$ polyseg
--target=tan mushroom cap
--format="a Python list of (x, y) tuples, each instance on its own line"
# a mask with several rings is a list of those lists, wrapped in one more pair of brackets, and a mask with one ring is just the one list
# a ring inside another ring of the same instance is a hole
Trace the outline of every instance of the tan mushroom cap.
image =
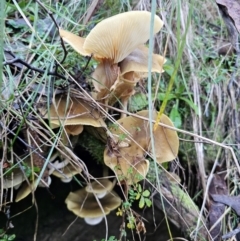
[(81, 133), (82, 133), (83, 129), (83, 126), (81, 125), (68, 125), (64, 127), (66, 128), (65, 129), (67, 133), (73, 135), (77, 135)]
[(35, 181), (30, 183), (30, 185), (26, 182), (23, 183), (17, 193), (17, 195), (15, 199), (15, 202), (18, 202), (26, 197), (33, 191), (35, 191), (36, 187), (36, 182), (38, 180), (35, 180)]
[[(154, 133), (153, 132), (154, 139), (156, 156), (159, 163), (166, 162), (170, 161), (176, 158), (178, 151), (179, 145), (179, 141), (178, 137), (177, 132), (166, 127), (158, 126)], [(150, 132), (149, 121), (145, 120), (135, 117), (130, 116), (119, 120), (118, 123), (124, 127), (130, 134), (133, 140), (136, 140), (145, 150), (149, 150), (150, 142)], [(160, 122), (174, 128), (174, 126), (172, 122), (166, 115), (162, 114)], [(149, 116), (149, 110), (145, 110), (135, 113), (140, 116), (148, 118)], [(153, 119), (155, 120), (157, 116), (157, 112), (155, 110), (153, 113)], [(117, 132), (121, 135), (121, 130)]]
[[(104, 154), (104, 160), (105, 164), (111, 168), (120, 179), (122, 173), (124, 179), (125, 179), (129, 185), (138, 181), (136, 174), (138, 173), (144, 178), (148, 172), (149, 164), (148, 160), (145, 160), (146, 152), (151, 152), (150, 139), (151, 138), (149, 126), (149, 121), (138, 118), (136, 117), (130, 116), (118, 120), (119, 125), (121, 125), (125, 130), (129, 132), (129, 136), (122, 140), (119, 140), (121, 135), (125, 135), (123, 131), (119, 127), (111, 128), (110, 130), (115, 137), (116, 135), (115, 142), (117, 143), (118, 149), (111, 152), (109, 148), (106, 148)], [(179, 140), (176, 131), (170, 129), (162, 126), (158, 126), (156, 130), (153, 134), (155, 146), (155, 151), (157, 162), (160, 163), (170, 161), (176, 158), (178, 152), (179, 144)], [(160, 122), (173, 127), (173, 123), (171, 121), (164, 113), (161, 117)], [(148, 118), (149, 113), (148, 110), (144, 110), (137, 113), (137, 115)], [(156, 119), (157, 114), (155, 110), (152, 117)], [(132, 166), (132, 169), (136, 168), (135, 172), (129, 170)]]
[[(145, 45), (141, 45), (132, 52), (119, 64), (121, 71), (121, 75), (123, 76), (127, 73), (132, 71), (140, 73), (147, 73), (148, 71), (148, 56), (149, 50)], [(153, 54), (152, 57), (152, 65), (151, 72), (163, 73), (163, 65), (166, 61), (166, 59), (162, 56), (157, 54)]]
[(109, 181), (111, 180), (105, 179), (98, 179), (98, 180), (91, 182), (93, 183), (88, 183), (88, 184), (85, 188), (86, 192), (92, 193), (99, 194), (103, 192), (108, 192), (112, 190), (113, 186), (113, 182)]
[(82, 171), (83, 170), (79, 167), (75, 167), (69, 163), (68, 165), (64, 167), (61, 171), (63, 173), (61, 173), (56, 170), (53, 171), (52, 175), (53, 175), (59, 178), (65, 180), (63, 179), (67, 179), (71, 178), (76, 175), (81, 173)]
[[(106, 71), (105, 67), (108, 67), (102, 63), (99, 64), (92, 75), (93, 79), (93, 83), (96, 91), (98, 91), (97, 97), (98, 101), (107, 97), (107, 101), (104, 102), (109, 105), (113, 105), (117, 100), (121, 100), (123, 104), (128, 100), (130, 96), (134, 94), (134, 88), (137, 83), (140, 79), (145, 77), (148, 72), (148, 48), (142, 44), (126, 57), (123, 61), (119, 63), (119, 67), (114, 65), (111, 65), (111, 70)], [(166, 61), (166, 59), (160, 55), (156, 54), (153, 54), (151, 72), (163, 73), (163, 65)], [(112, 72), (112, 76), (108, 76), (111, 74)]]
[(98, 200), (101, 203), (102, 207), (100, 207), (93, 193), (87, 193), (85, 189), (81, 189), (79, 190), (75, 192), (70, 192), (68, 196), (65, 201), (67, 208), (71, 211), (76, 215), (82, 218), (94, 218), (104, 216), (110, 213), (110, 211), (114, 210), (115, 209), (121, 204), (121, 200), (115, 192), (113, 190), (112, 192), (107, 194), (104, 198)]
[(90, 52), (90, 54), (84, 51), (83, 47), (85, 40), (85, 38), (80, 37), (68, 31), (61, 29), (59, 29), (59, 33), (63, 40), (69, 44), (74, 50), (83, 56), (90, 56), (91, 54)]
[[(117, 63), (121, 61), (134, 50), (138, 46), (145, 43), (150, 37), (151, 13), (146, 11), (131, 11), (129, 12), (121, 13), (111, 17), (104, 20), (99, 23), (94, 27), (86, 38), (84, 43), (83, 48), (87, 53), (92, 53), (95, 58), (100, 59), (104, 58), (113, 60), (113, 63)], [(154, 26), (153, 33), (156, 33), (162, 28), (163, 24), (162, 20), (155, 14), (154, 21)]]
[[(66, 129), (67, 133), (71, 134), (76, 135), (81, 133), (83, 129), (82, 125), (88, 125), (96, 127), (100, 127), (105, 126), (105, 123), (101, 117), (99, 112), (95, 109), (86, 103), (76, 98), (70, 98), (68, 100), (67, 96), (55, 97), (55, 104), (52, 104), (50, 108), (50, 122), (53, 128), (59, 127), (62, 123)], [(45, 118), (49, 117), (46, 113)]]
[[(121, 148), (118, 155), (113, 155), (115, 154), (109, 153), (109, 149), (105, 149), (104, 154), (104, 162), (107, 166), (113, 170), (120, 181), (125, 180), (128, 185), (131, 185), (140, 181), (144, 179), (146, 176), (148, 172), (149, 168), (149, 162), (148, 160), (144, 158), (144, 151), (143, 151), (139, 148), (137, 146), (133, 146), (133, 148)], [(123, 157), (117, 157), (119, 155)]]
[(2, 183), (3, 181), (3, 188), (6, 189), (18, 186), (19, 185), (25, 181), (25, 178), (21, 170), (19, 169), (14, 169), (13, 172), (13, 177), (12, 175), (8, 176), (3, 176)]
[[(153, 134), (154, 138), (155, 148), (155, 152), (158, 164), (159, 163), (161, 163), (171, 161), (177, 157), (179, 146), (179, 139), (176, 131), (159, 125)], [(160, 121), (160, 123), (167, 125), (171, 127), (175, 127), (174, 126), (172, 122), (166, 115), (162, 114)], [(149, 114), (148, 110), (144, 110), (137, 113), (139, 115), (148, 118)], [(153, 118), (155, 121), (157, 117), (157, 113), (155, 110), (153, 114)], [(148, 128), (147, 134), (149, 135), (147, 135), (149, 139), (149, 145), (150, 143), (150, 131)], [(151, 152), (151, 147), (149, 151)]]

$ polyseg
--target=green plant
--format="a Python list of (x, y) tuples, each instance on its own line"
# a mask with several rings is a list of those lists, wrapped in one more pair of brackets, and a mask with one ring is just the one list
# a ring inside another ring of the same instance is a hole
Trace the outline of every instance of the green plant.
[[(118, 241), (118, 240), (115, 236), (111, 236), (107, 239), (101, 239), (101, 241)], [(95, 239), (94, 241), (96, 241)]]
[(9, 235), (5, 233), (6, 232), (2, 229), (0, 229), (0, 241), (11, 241), (15, 239), (16, 237), (16, 235), (14, 234)]
[(153, 202), (149, 199), (150, 195), (150, 191), (148, 190), (143, 190), (142, 186), (139, 183), (135, 185), (135, 187), (130, 189), (129, 192), (129, 198), (130, 202), (133, 202), (135, 200), (139, 200), (138, 206), (140, 207), (138, 208), (144, 208), (145, 204), (147, 207), (151, 207), (152, 203)]

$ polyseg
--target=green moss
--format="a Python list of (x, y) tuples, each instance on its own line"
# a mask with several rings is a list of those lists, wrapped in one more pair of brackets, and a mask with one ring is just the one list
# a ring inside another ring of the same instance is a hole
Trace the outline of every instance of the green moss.
[(105, 144), (103, 143), (95, 137), (88, 133), (89, 132), (84, 131), (79, 137), (78, 144), (88, 151), (95, 160), (99, 163), (103, 163), (103, 153), (105, 148)]

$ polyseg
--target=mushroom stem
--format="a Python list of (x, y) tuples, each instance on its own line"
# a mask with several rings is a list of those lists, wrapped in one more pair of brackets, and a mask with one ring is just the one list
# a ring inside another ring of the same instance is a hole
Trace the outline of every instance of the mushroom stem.
[(96, 194), (97, 198), (100, 199), (104, 197), (107, 193), (107, 191), (104, 191), (104, 192)]
[(69, 178), (63, 178), (60, 180), (64, 183), (68, 183), (71, 182), (73, 178), (71, 177)]
[(55, 169), (57, 172), (58, 170), (63, 168), (66, 167), (69, 162), (69, 160), (67, 159), (63, 160), (65, 161), (59, 162), (58, 160), (53, 163), (49, 163), (48, 165), (50, 169), (49, 170), (49, 175), (51, 175)]
[(100, 223), (102, 221), (103, 217), (102, 215), (102, 217), (92, 218), (84, 218), (85, 222), (90, 225), (96, 225)]

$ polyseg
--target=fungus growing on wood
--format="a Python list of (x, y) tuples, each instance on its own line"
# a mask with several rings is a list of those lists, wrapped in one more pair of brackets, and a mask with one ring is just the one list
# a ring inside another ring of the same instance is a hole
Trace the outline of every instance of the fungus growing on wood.
[[(68, 43), (79, 53), (84, 56), (88, 56), (92, 55), (94, 59), (100, 62), (92, 75), (94, 88), (98, 92), (96, 99), (102, 101), (107, 104), (113, 104), (119, 99), (121, 99), (126, 107), (126, 100), (134, 93), (133, 88), (139, 80), (142, 73), (148, 72), (148, 48), (142, 44), (145, 44), (150, 37), (151, 13), (146, 11), (130, 11), (113, 16), (102, 21), (93, 28), (85, 39), (74, 35), (71, 33), (60, 29), (60, 36)], [(153, 66), (151, 71), (161, 73), (165, 60), (162, 56), (154, 54), (153, 57)], [(163, 24), (162, 20), (155, 14), (154, 19), (153, 34), (157, 33), (162, 28)]]
[(98, 198), (102, 198), (113, 189), (114, 183), (107, 179), (99, 179), (97, 180), (87, 184), (87, 186), (85, 188), (86, 192), (91, 193), (95, 193)]
[[(146, 159), (146, 153), (152, 153), (150, 138), (151, 138), (149, 126), (149, 122), (140, 118), (131, 116), (120, 119), (116, 122), (129, 133), (126, 135), (119, 126), (110, 128), (110, 130), (114, 137), (113, 143), (114, 146), (107, 147), (104, 152), (104, 163), (111, 168), (119, 179), (124, 179), (129, 185), (137, 182), (145, 178), (149, 168), (149, 163)], [(159, 126), (153, 134), (155, 149), (156, 159), (158, 163), (170, 161), (176, 158), (179, 146), (179, 140), (176, 131), (170, 129), (166, 127)], [(171, 127), (174, 125), (166, 115), (162, 115), (160, 122)], [(148, 109), (137, 113), (139, 116), (148, 118)], [(155, 110), (153, 114), (153, 120), (156, 116)]]
[[(83, 218), (84, 218), (85, 222), (91, 225), (94, 225), (100, 223), (104, 216), (108, 214), (113, 210), (117, 208), (121, 204), (121, 200), (115, 192), (113, 191), (107, 194), (102, 198), (98, 200), (96, 200), (96, 196), (92, 193), (88, 193), (85, 189), (81, 189), (79, 190), (74, 192), (70, 192), (68, 196), (65, 201), (66, 204), (68, 209), (73, 212), (76, 216)], [(101, 208), (99, 205), (100, 202)]]
[[(84, 102), (80, 99), (74, 98), (67, 98), (67, 96), (59, 96), (61, 97), (56, 97), (54, 102), (50, 108), (49, 115), (49, 120), (52, 128), (56, 128), (62, 125), (65, 129), (67, 133), (73, 135), (77, 135), (81, 133), (83, 129), (83, 125), (87, 125), (96, 127), (100, 127), (105, 126), (105, 123), (101, 117), (99, 112), (88, 104)], [(48, 114), (46, 114), (44, 118), (48, 118)]]

